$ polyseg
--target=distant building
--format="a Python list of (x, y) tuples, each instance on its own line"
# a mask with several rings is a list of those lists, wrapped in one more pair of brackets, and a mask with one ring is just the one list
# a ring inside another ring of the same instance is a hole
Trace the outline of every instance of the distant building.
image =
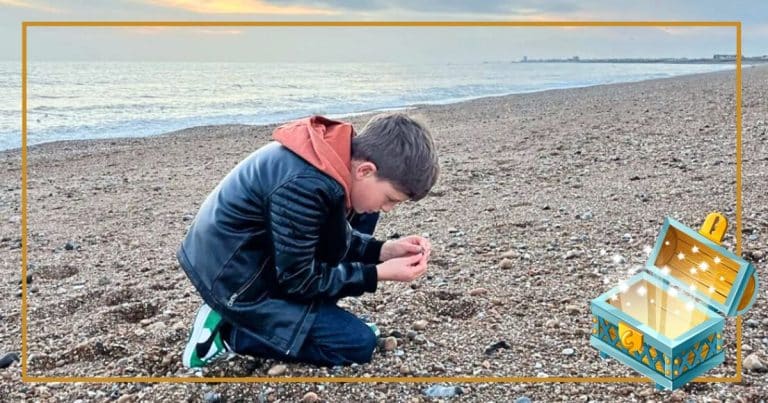
[(579, 56), (574, 56), (570, 59), (574, 61), (579, 61), (579, 59), (580, 61)]
[(526, 62), (528, 61), (527, 56), (523, 56), (522, 61), (522, 62)]
[(736, 55), (735, 55), (715, 54), (713, 57), (714, 60), (721, 61), (735, 61), (736, 59)]

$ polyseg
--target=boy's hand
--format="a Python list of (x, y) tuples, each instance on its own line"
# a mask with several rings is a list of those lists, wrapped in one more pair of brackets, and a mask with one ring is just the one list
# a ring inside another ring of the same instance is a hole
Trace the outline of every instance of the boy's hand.
[(428, 239), (416, 235), (412, 235), (399, 239), (386, 241), (381, 248), (380, 257), (380, 261), (385, 262), (391, 259), (402, 257), (406, 257), (421, 253), (428, 254), (431, 250), (431, 244)]
[(425, 253), (418, 253), (411, 256), (396, 258), (391, 259), (377, 266), (378, 281), (391, 281), (410, 282), (422, 276), (426, 271), (429, 252)]

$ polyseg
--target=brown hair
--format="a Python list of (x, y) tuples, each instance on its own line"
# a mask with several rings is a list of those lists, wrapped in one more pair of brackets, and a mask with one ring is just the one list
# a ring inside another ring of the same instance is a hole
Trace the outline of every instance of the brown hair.
[(377, 165), (377, 178), (390, 181), (397, 190), (403, 192), (412, 200), (416, 201), (422, 199), (429, 191), (436, 182), (439, 174), (439, 164), (435, 145), (429, 130), (420, 122), (402, 113), (391, 113), (377, 115), (370, 119), (358, 136), (352, 138), (352, 159), (369, 161)]

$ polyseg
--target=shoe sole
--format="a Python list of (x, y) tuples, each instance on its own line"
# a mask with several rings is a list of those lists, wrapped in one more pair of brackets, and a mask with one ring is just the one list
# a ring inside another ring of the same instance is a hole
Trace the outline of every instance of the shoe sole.
[[(200, 334), (204, 328), (205, 322), (212, 309), (206, 304), (205, 304), (198, 309), (192, 331), (188, 339), (182, 358), (183, 365), (187, 368), (200, 368), (198, 367), (192, 367), (191, 362), (192, 356), (195, 352), (196, 347)], [(195, 343), (190, 342), (195, 339)]]

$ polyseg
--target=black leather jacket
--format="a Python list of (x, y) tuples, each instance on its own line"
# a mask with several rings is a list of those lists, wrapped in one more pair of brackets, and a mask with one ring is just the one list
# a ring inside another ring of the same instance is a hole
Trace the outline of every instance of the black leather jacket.
[(376, 291), (377, 283), (376, 267), (382, 244), (370, 236), (352, 230), (347, 221), (344, 190), (340, 184), (280, 144), (273, 142), (253, 153), (234, 168), (209, 195), (202, 205), (177, 253), (182, 267), (207, 304), (236, 326), (246, 328), (272, 347), (289, 355), (297, 353), (313, 323), (319, 302)]

